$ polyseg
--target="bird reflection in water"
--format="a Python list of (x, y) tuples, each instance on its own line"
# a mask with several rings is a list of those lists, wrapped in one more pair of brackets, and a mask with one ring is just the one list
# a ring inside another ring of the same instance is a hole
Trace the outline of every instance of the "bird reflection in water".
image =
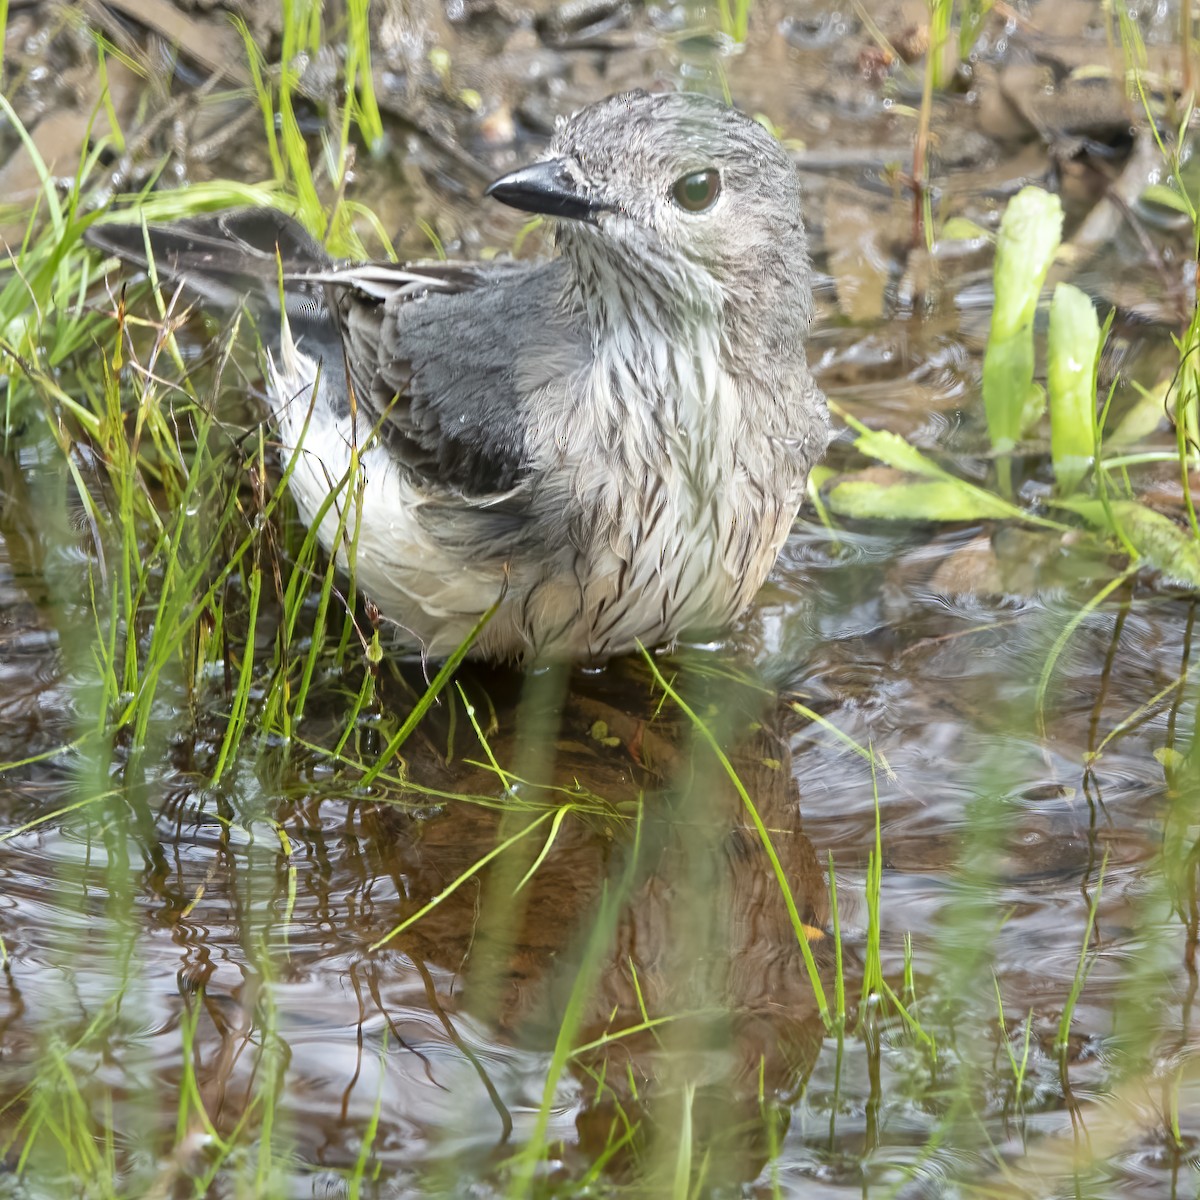
[[(590, 1161), (624, 1138), (627, 1151), (611, 1156), (608, 1169), (621, 1172), (638, 1159), (674, 1171), (680, 1122), (708, 1156), (707, 1183), (753, 1179), (777, 1137), (763, 1111), (803, 1085), (819, 1047), (823, 1026), (799, 939), (806, 937), (827, 991), (832, 975), (824, 873), (801, 825), (799, 799), (791, 771), (784, 706), (768, 691), (727, 674), (669, 665), (675, 686), (720, 743), (770, 838), (795, 904), (794, 918), (751, 811), (711, 745), (654, 682), (646, 663), (629, 658), (599, 673), (548, 672), (520, 680), (477, 672), (464, 691), (481, 721), (488, 714), (490, 750), (499, 763), (523, 763), (518, 775), (562, 790), (514, 783), (522, 808), (453, 802), (432, 816), (376, 807), (380, 869), (392, 874), (401, 900), (393, 912), (379, 905), (372, 917), (380, 937), (443, 897), (389, 942), (427, 975), (430, 1002), (453, 1038), (455, 1022), (465, 1015), (507, 1044), (549, 1053), (567, 1032), (573, 1049), (568, 1069), (580, 1085), (579, 1148)], [(495, 771), (461, 761), (484, 756), (461, 710), (453, 733), (445, 711), (439, 731), (408, 762), (410, 777), (429, 787), (496, 797)], [(553, 805), (579, 794), (579, 780), (607, 802), (566, 816), (539, 862), (553, 823), (547, 820), (447, 896), (447, 887)], [(509, 1103), (488, 1080), (502, 1139), (510, 1132)]]

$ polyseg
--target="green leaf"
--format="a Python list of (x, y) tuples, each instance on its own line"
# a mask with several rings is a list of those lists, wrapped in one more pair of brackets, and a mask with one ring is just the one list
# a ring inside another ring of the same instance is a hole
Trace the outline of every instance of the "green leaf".
[(953, 478), (945, 470), (914, 447), (901, 436), (886, 430), (872, 430), (858, 424), (859, 435), (855, 441), (856, 448), (865, 454), (897, 470), (930, 478), (941, 479)]
[(1127, 412), (1116, 429), (1105, 437), (1105, 445), (1108, 449), (1136, 445), (1157, 431), (1166, 419), (1166, 404), (1172, 381), (1168, 378), (1148, 390), (1134, 381), (1134, 386), (1138, 392), (1138, 398)]
[(1002, 338), (1009, 337), (1026, 327), (1032, 320), (1044, 279), (1060, 243), (1063, 215), (1059, 197), (1029, 185), (1016, 195), (1008, 205), (1000, 226), (994, 271), (995, 297), (992, 332)]
[(1152, 184), (1144, 188), (1141, 194), (1142, 200), (1180, 213), (1188, 217), (1192, 215), (1186, 199), (1182, 196), (1176, 188), (1159, 184)]
[(1057, 502), (1058, 506), (1075, 512), (1090, 524), (1124, 538), (1139, 555), (1173, 581), (1200, 590), (1200, 544), (1172, 520), (1137, 501), (1121, 500), (1111, 501), (1107, 506), (1098, 499), (1074, 498)]
[[(998, 494), (958, 478), (927, 457), (897, 434), (870, 429), (835, 401), (829, 399), (830, 410), (856, 432), (855, 447), (863, 453), (901, 472), (946, 485), (951, 490), (939, 494), (945, 497), (954, 496), (941, 515), (915, 515), (908, 519), (952, 520), (990, 518), (1018, 520), (1048, 528), (1063, 529), (1062, 524), (1026, 511)], [(847, 480), (833, 489), (850, 486), (847, 504), (868, 504), (865, 490), (860, 492), (861, 499), (855, 497), (855, 490), (862, 484), (887, 491), (900, 487), (916, 487), (913, 483), (904, 480), (882, 484), (877, 480)], [(897, 512), (864, 512), (860, 515), (885, 519), (892, 517), (906, 518), (908, 514)], [(916, 506), (937, 509), (937, 492), (928, 502), (915, 501)], [(963, 516), (945, 514), (962, 511)]]
[(1034, 364), (1033, 321), (1040, 292), (1060, 241), (1063, 216), (1060, 199), (1038, 188), (1026, 187), (1010, 201), (998, 233), (994, 275), (995, 302), (983, 373), (983, 393), (990, 437), (995, 450), (1007, 452), (1041, 414), (1043, 399), (1033, 382)]
[(1186, 757), (1177, 750), (1171, 747), (1163, 746), (1153, 751), (1153, 756), (1160, 765), (1169, 770), (1181, 770), (1186, 764)]
[(847, 480), (835, 485), (829, 493), (828, 501), (831, 509), (840, 515), (857, 519), (928, 521), (955, 521), (1021, 518), (1024, 514), (999, 496), (957, 479), (947, 479), (885, 483), (867, 480)]
[(957, 216), (946, 221), (942, 227), (940, 236), (944, 240), (961, 241), (992, 240), (992, 235), (989, 231), (968, 218)]
[(1051, 454), (1057, 483), (1062, 492), (1069, 493), (1076, 489), (1092, 465), (1095, 455), (1095, 372), (1100, 340), (1100, 327), (1093, 304), (1086, 294), (1069, 284), (1058, 284), (1051, 304), (1048, 349), (1048, 375), (1051, 428)]

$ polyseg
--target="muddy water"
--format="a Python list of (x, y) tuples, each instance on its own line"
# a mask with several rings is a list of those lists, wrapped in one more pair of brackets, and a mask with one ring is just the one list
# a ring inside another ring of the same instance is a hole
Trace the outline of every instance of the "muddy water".
[[(686, 1114), (696, 1190), (703, 1195), (1194, 1195), (1200, 1085), (1192, 1059), (1195, 796), (1173, 764), (1194, 735), (1193, 602), (1138, 575), (1062, 634), (1121, 565), (1104, 547), (1017, 526), (839, 523), (832, 531), (806, 510), (755, 607), (723, 643), (686, 649), (657, 664), (716, 733), (768, 833), (793, 909), (743, 799), (706, 741), (637, 662), (524, 680), (472, 667), (405, 748), (407, 775), (363, 793), (302, 741), (329, 749), (350, 701), (330, 682), (292, 749), (251, 739), (221, 788), (208, 787), (205, 714), (161, 712), (153, 753), (108, 764), (89, 740), (87, 625), (76, 587), (92, 553), (85, 531), (47, 519), (65, 485), (50, 444), (33, 437), (0, 462), (0, 761), (32, 761), (0, 776), (0, 872), (0, 1082), (7, 1167), (17, 1170), (22, 1120), (60, 1052), (94, 1121), (112, 1129), (120, 1193), (341, 1195), (367, 1138), (369, 1195), (499, 1194), (521, 1175), (512, 1158), (532, 1144), (547, 1193), (671, 1193)], [(626, 84), (717, 82), (793, 142), (806, 179), (822, 310), (810, 353), (826, 392), (862, 421), (899, 432), (972, 480), (987, 477), (978, 381), (990, 302), (990, 254), (983, 240), (914, 244), (910, 164), (925, 6), (871, 5), (871, 22), (916, 65), (890, 60), (860, 13), (830, 5), (754, 8), (746, 47), (726, 55), (692, 33), (703, 13), (664, 7), (527, 14), (484, 3), (390, 17), (378, 30), (391, 160), (359, 163), (356, 184), (407, 253), (428, 254), (424, 219), (454, 253), (503, 244), (515, 226), (477, 208), (478, 181), (536, 147), (552, 115)], [(1191, 286), (1186, 238), (1139, 200), (1161, 169), (1109, 69), (1120, 65), (1093, 4), (1041, 4), (987, 18), (971, 65), (933, 108), (933, 213), (993, 228), (1007, 197), (1031, 179), (1063, 191), (1073, 257), (1058, 271), (1118, 310), (1104, 371), (1118, 373), (1117, 412), (1171, 370), (1170, 336)], [(146, 139), (184, 177), (267, 170), (255, 126), (220, 146), (210, 134), (240, 111), (225, 94)], [(13, 98), (26, 120), (77, 111), (64, 82), (38, 66), (86, 61), (87, 48), (47, 34), (36, 7), (11, 16), (8, 47), (25, 70)], [(877, 842), (884, 979), (920, 1022), (920, 1036), (886, 1003), (859, 1000), (868, 958), (868, 860)], [(832, 855), (852, 1031), (842, 1042), (822, 1026), (812, 978), (832, 997), (837, 967), (827, 866)], [(68, 1195), (72, 1168), (40, 1145), (21, 1177), (0, 1174), (0, 1195)], [(1156, 70), (1169, 64), (1176, 14), (1138, 13)], [(423, 681), (407, 668), (384, 674), (382, 712), (404, 713)], [(1044, 446), (1018, 464), (1027, 501), (1047, 491)], [(1086, 947), (1087, 975), (1061, 1055), (1055, 1040)], [(1181, 505), (1176, 475), (1165, 469), (1153, 492), (1167, 512)], [(372, 717), (353, 746), (368, 757), (389, 730)], [(863, 469), (844, 436), (829, 454), (835, 472)], [(1006, 1047), (1020, 1055), (1027, 1020), (1030, 1046), (1020, 1095)], [(223, 1138), (243, 1147), (202, 1184)], [(449, 49), (452, 87), (427, 58), (432, 45)], [(875, 750), (875, 769), (832, 730)], [(1171, 445), (1165, 428), (1139, 448)]]

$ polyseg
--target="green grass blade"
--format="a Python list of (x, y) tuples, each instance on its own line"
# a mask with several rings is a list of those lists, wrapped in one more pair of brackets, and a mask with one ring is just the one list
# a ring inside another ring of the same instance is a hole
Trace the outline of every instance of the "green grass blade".
[(659, 687), (680, 709), (692, 724), (700, 737), (710, 748), (733, 785), (754, 825), (767, 856), (786, 906), (791, 924), (798, 942), (822, 1020), (828, 1029), (832, 1022), (825, 993), (809, 942), (810, 927), (805, 924), (798, 910), (792, 890), (771, 838), (753, 801), (733, 766), (707, 726), (667, 681), (660, 671), (653, 657), (644, 647), (640, 649)]
[(466, 657), (475, 641), (497, 610), (501, 601), (497, 599), (483, 615), (439, 670), (434, 679), (373, 766), (366, 772), (361, 781), (362, 786), (369, 787), (411, 734)]

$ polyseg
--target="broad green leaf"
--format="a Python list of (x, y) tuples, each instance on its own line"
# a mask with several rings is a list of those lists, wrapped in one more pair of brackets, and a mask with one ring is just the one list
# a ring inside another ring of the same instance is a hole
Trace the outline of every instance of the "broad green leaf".
[(1028, 185), (1010, 201), (1000, 225), (994, 271), (995, 297), (992, 332), (1003, 339), (1009, 337), (1031, 324), (1044, 279), (1060, 243), (1063, 217), (1062, 207), (1058, 197), (1039, 188)]
[(859, 425), (859, 435), (855, 441), (856, 448), (865, 454), (897, 470), (930, 478), (943, 479), (953, 478), (946, 471), (897, 434), (884, 430), (872, 430)]
[(1095, 366), (1099, 349), (1100, 327), (1093, 304), (1086, 294), (1069, 284), (1060, 284), (1056, 287), (1050, 310), (1048, 350), (1048, 375), (1051, 430), (1051, 454), (1057, 483), (1062, 492), (1069, 493), (1075, 490), (1093, 463), (1095, 454)]
[(1073, 498), (1057, 502), (1059, 506), (1077, 513), (1092, 525), (1115, 534), (1119, 531), (1139, 555), (1173, 581), (1200, 590), (1200, 544), (1172, 520), (1137, 501), (1117, 500), (1110, 502), (1107, 509), (1101, 500)]
[(1040, 292), (1060, 241), (1063, 215), (1060, 199), (1036, 187), (1026, 187), (1009, 202), (998, 233), (994, 275), (995, 302), (983, 373), (983, 393), (990, 437), (994, 448), (1006, 453), (1041, 414), (1043, 398), (1033, 382), (1034, 364), (1033, 321)]
[[(829, 400), (829, 408), (856, 433), (855, 447), (863, 453), (900, 472), (945, 485), (958, 497), (949, 507), (948, 512), (964, 512), (964, 516), (934, 514), (910, 519), (978, 519), (983, 517), (1017, 520), (1045, 527), (1064, 529), (1060, 523), (1026, 511), (1000, 495), (954, 476), (898, 435), (888, 431), (871, 430), (835, 401)], [(877, 480), (847, 480), (833, 490), (852, 485), (849, 503), (867, 504), (865, 489), (861, 501), (854, 499), (854, 489), (864, 484), (887, 491), (897, 488), (916, 486), (909, 481), (898, 480), (894, 483), (881, 483)], [(896, 512), (866, 513), (861, 515), (905, 518), (909, 514)]]
[(1032, 383), (1025, 394), (1025, 400), (1021, 410), (1019, 426), (1021, 436), (1032, 428), (1040, 419), (1046, 408), (1046, 395), (1045, 390), (1040, 384)]
[(829, 506), (836, 513), (849, 518), (924, 521), (956, 521), (1023, 517), (1022, 513), (999, 496), (957, 479), (947, 479), (885, 483), (867, 480), (848, 480), (833, 486), (828, 497)]

